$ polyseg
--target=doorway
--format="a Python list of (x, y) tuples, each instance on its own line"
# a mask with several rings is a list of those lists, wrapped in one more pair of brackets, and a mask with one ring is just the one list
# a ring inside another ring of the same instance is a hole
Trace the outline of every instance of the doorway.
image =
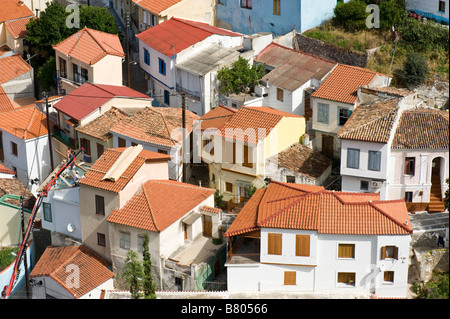
[(441, 173), (445, 168), (444, 162), (444, 158), (440, 157), (437, 157), (432, 160), (431, 181), (430, 198), (428, 210), (430, 212), (444, 212), (445, 208), (442, 195), (442, 191), (441, 187), (442, 183), (441, 178), (445, 175)]
[(323, 134), (322, 137), (322, 153), (327, 156), (329, 157), (333, 157), (334, 149), (334, 137), (330, 135)]
[(207, 237), (212, 237), (212, 217), (207, 215), (203, 215), (203, 235)]

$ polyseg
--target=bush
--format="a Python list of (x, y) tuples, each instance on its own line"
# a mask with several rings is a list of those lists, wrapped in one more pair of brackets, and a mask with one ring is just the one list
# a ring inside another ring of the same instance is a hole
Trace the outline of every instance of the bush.
[(414, 87), (419, 85), (425, 82), (428, 69), (427, 62), (425, 58), (418, 53), (410, 50), (407, 54), (407, 59), (404, 64), (403, 68), (400, 72), (396, 73), (396, 83), (405, 85), (409, 87)]
[(449, 40), (449, 30), (440, 26), (439, 24), (429, 21), (426, 23), (422, 23), (414, 19), (408, 18), (403, 21), (403, 23), (399, 26), (399, 30), (401, 34), (402, 40), (412, 45), (416, 48), (421, 50), (438, 49), (443, 49), (448, 52)]
[(366, 3), (361, 0), (352, 0), (346, 3), (342, 2), (336, 5), (334, 12), (333, 22), (341, 26), (348, 31), (354, 31), (363, 29), (366, 25), (366, 19), (369, 13), (366, 13)]

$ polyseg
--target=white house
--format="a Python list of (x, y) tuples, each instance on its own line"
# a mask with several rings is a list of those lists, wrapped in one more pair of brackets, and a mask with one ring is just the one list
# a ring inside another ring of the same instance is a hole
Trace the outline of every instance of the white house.
[[(242, 47), (244, 35), (208, 25), (207, 24), (173, 17), (168, 20), (137, 35), (139, 42), (139, 65), (145, 73), (148, 84), (148, 89), (152, 96), (164, 106), (180, 107), (182, 101), (180, 96), (182, 91), (186, 91), (189, 95), (193, 96), (192, 100), (196, 101), (193, 111), (200, 115), (205, 114), (211, 107), (211, 92), (215, 81), (214, 74), (210, 75), (218, 66), (226, 64), (229, 59), (237, 58), (236, 53), (225, 49)], [(219, 48), (213, 44), (222, 47), (221, 51), (202, 62), (209, 65), (203, 66), (198, 64), (205, 55), (211, 54), (209, 50)], [(195, 52), (197, 64), (191, 71), (188, 61)], [(183, 62), (182, 68), (176, 67)], [(219, 53), (224, 55), (219, 57)]]
[[(417, 210), (444, 211), (442, 200), (446, 189), (445, 180), (448, 176), (448, 112), (435, 109), (429, 109), (415, 106), (414, 93), (402, 98), (398, 97), (359, 106), (338, 134), (342, 144), (341, 155), (342, 190), (357, 192), (379, 192), (382, 199), (405, 199), (409, 210)], [(365, 92), (376, 91), (376, 89), (363, 88)], [(368, 94), (362, 93), (361, 98), (365, 100)]]
[(331, 157), (339, 158), (340, 154), (340, 142), (336, 135), (337, 135), (358, 104), (358, 98), (357, 93), (360, 86), (367, 85), (371, 87), (384, 87), (389, 85), (390, 77), (365, 69), (347, 65), (339, 64), (315, 91), (311, 96), (311, 102), (313, 118), (312, 127), (315, 133), (315, 137), (313, 141), (314, 148)]
[(449, 0), (427, 0), (423, 1), (419, 0), (405, 0), (405, 9), (409, 11), (415, 12), (425, 18), (434, 20), (440, 23), (444, 23), (448, 25), (449, 21)]
[(332, 192), (316, 186), (271, 182), (267, 188), (258, 189), (241, 211), (224, 235), (229, 238), (229, 247), (227, 266), (228, 291), (290, 291), (326, 294), (339, 294), (350, 298), (354, 297), (375, 295), (379, 297), (406, 297), (409, 260), (409, 245), (411, 238), (412, 229), (404, 201), (380, 201), (377, 194), (359, 194), (340, 192)]
[(33, 106), (28, 106), (1, 113), (0, 120), (0, 160), (6, 167), (15, 172), (18, 178), (34, 195), (38, 186), (47, 177), (51, 170), (51, 165), (49, 147), (49, 142), (46, 116)]
[(47, 247), (42, 255), (29, 275), (32, 288), (32, 299), (100, 299), (102, 290), (113, 289), (114, 274), (107, 268), (111, 266), (108, 261), (101, 257), (85, 245), (79, 246), (53, 247)]

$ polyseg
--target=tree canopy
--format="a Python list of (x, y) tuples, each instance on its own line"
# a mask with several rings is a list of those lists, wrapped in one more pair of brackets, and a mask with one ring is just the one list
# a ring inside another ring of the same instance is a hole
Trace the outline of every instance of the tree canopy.
[(250, 66), (248, 61), (240, 56), (239, 59), (233, 63), (231, 67), (224, 67), (218, 72), (217, 77), (220, 82), (220, 92), (224, 94), (228, 94), (233, 93), (238, 94), (242, 92), (247, 88), (252, 89), (265, 74), (265, 66), (260, 64), (255, 64)]

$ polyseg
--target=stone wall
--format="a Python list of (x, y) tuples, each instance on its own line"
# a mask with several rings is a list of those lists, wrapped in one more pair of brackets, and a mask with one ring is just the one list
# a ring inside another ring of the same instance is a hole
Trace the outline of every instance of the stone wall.
[[(358, 67), (366, 67), (369, 56), (368, 52), (364, 53), (360, 53), (352, 51), (330, 44), (324, 42), (319, 40), (308, 37), (301, 34), (297, 34), (293, 40), (297, 42), (297, 46), (300, 51), (302, 51), (319, 56), (323, 58), (338, 62), (339, 63), (350, 65)], [(296, 44), (294, 41), (294, 48), (296, 48)]]

